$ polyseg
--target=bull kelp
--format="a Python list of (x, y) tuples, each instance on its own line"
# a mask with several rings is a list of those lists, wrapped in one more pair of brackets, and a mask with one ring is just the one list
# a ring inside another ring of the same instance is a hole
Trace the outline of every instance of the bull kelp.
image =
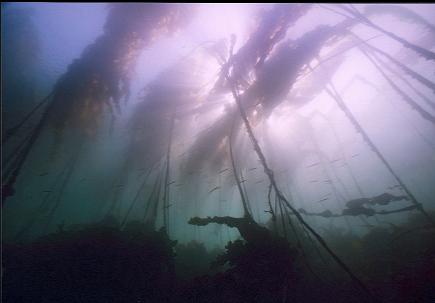
[(433, 4), (261, 4), (101, 3), (85, 4), (51, 3), (2, 3), (2, 299), (6, 302), (317, 302), (435, 302), (435, 32)]

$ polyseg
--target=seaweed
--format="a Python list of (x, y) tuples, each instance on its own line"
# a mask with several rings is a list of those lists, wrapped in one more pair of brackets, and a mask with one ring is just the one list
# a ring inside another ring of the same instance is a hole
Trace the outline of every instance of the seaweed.
[(85, 226), (78, 230), (61, 229), (56, 233), (43, 237), (32, 243), (26, 244), (3, 245), (3, 254), (4, 273), (3, 280), (3, 297), (6, 302), (34, 302), (36, 298), (44, 297), (44, 302), (69, 302), (73, 301), (88, 302), (106, 302), (111, 299), (120, 302), (127, 302), (140, 300), (155, 301), (168, 300), (170, 293), (160, 291), (171, 287), (175, 278), (174, 265), (174, 247), (177, 241), (171, 241), (166, 235), (164, 230), (156, 231), (152, 228), (139, 222), (129, 222), (121, 231), (118, 221), (108, 218), (102, 222)]
[[(110, 4), (102, 33), (72, 62), (45, 98), (23, 109), (15, 123), (8, 123), (1, 142), (9, 144), (2, 160), (2, 203), (14, 195), (14, 203), (5, 204), (3, 259), (3, 299), (8, 302), (268, 302), (316, 302), (326, 299), (336, 303), (387, 302), (432, 302), (433, 298), (434, 215), (430, 202), (431, 152), (416, 135), (428, 142), (435, 120), (432, 97), (435, 85), (427, 74), (434, 54), (416, 31), (414, 41), (390, 32), (371, 20), (372, 16), (390, 14), (414, 25), (429, 39), (434, 32), (432, 23), (405, 6), (367, 6), (361, 12), (351, 5), (340, 6), (292, 4), (254, 5), (249, 12), (242, 7), (224, 7), (234, 15), (234, 24), (213, 23), (218, 16), (205, 5), (201, 6), (200, 31), (192, 27), (177, 37), (170, 36), (193, 20), (196, 4)], [(386, 122), (389, 97), (395, 96), (408, 123), (395, 116)], [(146, 65), (140, 78), (133, 74), (140, 57), (150, 62), (149, 53), (159, 63)], [(402, 52), (415, 53), (419, 66), (403, 59)], [(378, 45), (396, 39), (397, 53)], [(325, 8), (345, 18), (325, 14)], [(351, 106), (347, 97), (362, 101)], [(372, 125), (373, 116), (383, 118)], [(178, 49), (161, 51), (169, 45)], [(369, 78), (372, 70), (378, 78)], [(206, 26), (216, 26), (210, 33)], [(406, 132), (411, 125), (415, 132)]]

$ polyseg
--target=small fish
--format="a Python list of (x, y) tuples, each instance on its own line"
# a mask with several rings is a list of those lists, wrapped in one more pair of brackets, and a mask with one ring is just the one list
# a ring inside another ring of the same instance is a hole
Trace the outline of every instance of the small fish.
[(167, 184), (168, 186), (174, 183), (175, 183), (175, 181), (171, 181), (171, 182)]
[(241, 180), (240, 183), (246, 182), (248, 180)]
[(387, 188), (388, 189), (401, 188), (403, 188), (399, 185), (394, 185)]
[(327, 180), (322, 181), (326, 183), (331, 183), (331, 180), (327, 179)]
[(332, 163), (342, 160), (340, 157), (339, 159), (336, 159), (329, 162)]
[(318, 201), (316, 202), (319, 203), (320, 203), (329, 199), (329, 197), (327, 197), (322, 199)]
[(257, 169), (255, 166), (254, 168), (251, 168), (247, 171), (252, 171)]
[(383, 222), (381, 223), (388, 224), (394, 231), (398, 231), (399, 229), (400, 228), (396, 225), (392, 223), (388, 222)]
[(163, 207), (163, 209), (167, 209), (173, 205), (174, 204), (170, 204), (168, 205)]
[(317, 180), (311, 180), (310, 183), (317, 183), (319, 181)]
[(179, 183), (181, 184), (177, 184), (174, 186), (179, 187), (180, 187), (184, 185), (184, 183)]
[(321, 162), (318, 162), (311, 164), (305, 167), (308, 168), (313, 167), (319, 165), (320, 163)]
[(258, 180), (260, 181), (255, 182), (255, 184), (261, 183), (265, 181), (263, 180)]
[(48, 172), (44, 172), (44, 173), (39, 174), (39, 176), (44, 176), (48, 175)]
[(42, 192), (47, 193), (51, 193), (53, 191), (51, 190), (45, 190)]
[(220, 186), (218, 186), (214, 188), (207, 193), (209, 194), (216, 190), (220, 188)]
[(227, 169), (224, 169), (218, 172), (219, 174), (224, 172), (228, 170), (229, 170), (229, 168), (225, 168)]
[(353, 158), (358, 156), (360, 154), (358, 153), (351, 156)]

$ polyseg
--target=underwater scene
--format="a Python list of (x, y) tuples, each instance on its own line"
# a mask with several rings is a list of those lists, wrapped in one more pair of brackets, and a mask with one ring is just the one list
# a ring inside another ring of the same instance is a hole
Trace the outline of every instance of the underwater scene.
[(2, 302), (84, 303), (186, 302), (229, 303), (435, 303), (435, 4), (241, 3), (7, 3), (1, 3), (2, 214), (1, 251)]

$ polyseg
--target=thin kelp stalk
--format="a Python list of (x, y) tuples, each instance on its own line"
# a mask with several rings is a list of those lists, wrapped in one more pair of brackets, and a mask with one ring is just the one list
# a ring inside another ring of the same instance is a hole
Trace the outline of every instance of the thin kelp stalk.
[(270, 183), (268, 189), (268, 199), (269, 211), (271, 215), (271, 219), (273, 223), (273, 227), (276, 232), (278, 231), (277, 227), (276, 216), (274, 210), (272, 206), (271, 200), (272, 188), (272, 183)]
[(5, 203), (8, 197), (13, 196), (15, 192), (14, 187), (17, 178), (20, 173), (23, 166), (31, 150), (43, 129), (48, 119), (50, 111), (52, 107), (53, 103), (50, 103), (47, 107), (45, 111), (40, 120), (33, 130), (29, 139), (25, 144), (15, 159), (11, 167), (10, 173), (7, 174), (6, 177), (2, 177), (2, 208)]
[(302, 80), (308, 76), (315, 70), (330, 60), (342, 55), (343, 55), (347, 52), (354, 49), (355, 48), (360, 45), (376, 38), (381, 37), (381, 35), (377, 35), (357, 43), (356, 43), (340, 51), (321, 60), (319, 60), (318, 64), (299, 78), (298, 81)]
[[(121, 202), (120, 197), (125, 189), (125, 185), (129, 183), (127, 181), (129, 176), (128, 173), (130, 165), (129, 160), (128, 155), (124, 160), (119, 173), (116, 174), (107, 190), (107, 194), (112, 195), (111, 202), (105, 204), (109, 206), (104, 216), (115, 216), (117, 208), (120, 212), (121, 206)], [(155, 161), (151, 166), (151, 172), (160, 161)], [(138, 177), (142, 177), (145, 172), (144, 172)], [(121, 186), (120, 182), (124, 182), (123, 186)]]
[(50, 190), (46, 195), (35, 211), (35, 215), (29, 220), (27, 224), (16, 233), (15, 237), (15, 241), (21, 241), (26, 234), (40, 218), (49, 205), (48, 205), (52, 197), (52, 195), (54, 191), (58, 186), (64, 178), (64, 177), (68, 170), (70, 165), (66, 164), (63, 169), (58, 176), (53, 184), (50, 188)]
[(237, 184), (237, 187), (239, 191), (241, 199), (244, 212), (244, 217), (252, 219), (251, 215), (248, 209), (246, 200), (241, 184), (238, 174), (234, 158), (232, 144), (232, 140), (235, 122), (236, 121), (236, 117), (234, 117), (233, 122), (231, 128), (230, 134), (228, 138), (229, 146), (229, 151), (231, 162), (233, 173), (233, 175)]
[[(253, 211), (249, 199), (248, 193), (246, 189), (246, 183), (243, 181), (241, 181), (241, 185), (245, 196), (246, 202), (246, 204), (248, 211), (252, 218)], [(246, 180), (244, 176), (243, 175), (242, 170), (240, 173), (241, 180)]]
[(169, 233), (169, 203), (170, 189), (169, 185), (170, 171), (170, 157), (172, 142), (173, 132), (175, 120), (176, 112), (176, 107), (174, 107), (172, 115), (170, 119), (171, 119), (169, 131), (169, 135), (166, 156), (166, 168), (164, 184), (163, 203), (163, 224), (165, 228), (167, 233)]
[(424, 18), (420, 15), (408, 8), (404, 6), (394, 5), (387, 5), (378, 4), (374, 5), (369, 5), (364, 8), (364, 13), (368, 15), (385, 14), (389, 14), (396, 17), (409, 20), (412, 23), (417, 23), (425, 27), (426, 29), (435, 33), (435, 26), (429, 22)]
[(359, 133), (360, 133), (364, 140), (375, 153), (391, 174), (393, 176), (409, 197), (411, 201), (416, 207), (427, 219), (431, 224), (435, 225), (435, 221), (425, 210), (395, 171), (393, 169), (389, 163), (382, 154), (353, 115), (337, 91), (332, 83), (328, 83), (331, 88), (325, 87), (326, 92), (335, 100), (338, 106), (344, 113)]
[[(162, 172), (160, 172), (160, 173), (157, 180), (157, 188), (156, 186), (157, 192), (154, 201), (151, 201), (151, 208), (152, 206), (151, 213), (149, 219), (146, 220), (146, 224), (147, 223), (152, 226), (155, 227), (158, 213), (158, 210), (162, 188), (161, 184), (162, 180)], [(150, 198), (151, 200), (151, 195)]]
[[(333, 124), (325, 115), (320, 112), (316, 112), (319, 116), (323, 118), (329, 125), (331, 129), (336, 141), (339, 148), (340, 154), (342, 158), (356, 188), (361, 197), (364, 198), (366, 197), (355, 175), (351, 166), (347, 160), (344, 151), (343, 145)], [(367, 220), (361, 215), (357, 217), (366, 224), (367, 224)], [(379, 222), (377, 215), (374, 215), (375, 221)], [(347, 221), (347, 217), (344, 217), (346, 221)]]
[[(311, 235), (308, 231), (306, 227), (299, 221), (296, 221), (295, 224), (299, 224), (299, 228), (303, 231), (306, 237), (310, 242), (310, 243), (316, 252), (319, 258), (325, 266), (328, 264), (327, 260), (326, 260), (318, 246), (318, 243), (314, 241)], [(293, 185), (293, 191), (298, 194), (297, 195), (297, 199), (300, 200), (301, 204), (305, 204), (305, 201), (298, 186), (297, 187), (296, 179)], [(316, 222), (315, 217), (311, 217), (315, 220), (313, 221)]]
[[(142, 219), (144, 223), (147, 223), (147, 217), (152, 206), (154, 207), (155, 205), (154, 201), (158, 200), (158, 197), (160, 190), (161, 174), (159, 174), (156, 179), (154, 183), (153, 188), (148, 198), (144, 200), (145, 205), (143, 217)], [(150, 217), (148, 220), (148, 222), (153, 219)]]
[(285, 224), (285, 213), (286, 213), (283, 208), (283, 204), (281, 200), (279, 199), (277, 195), (275, 195), (275, 199), (278, 204), (281, 216), (280, 216), (282, 228), (283, 230), (283, 235), (286, 240), (288, 240), (287, 230)]
[[(374, 36), (373, 36), (364, 40), (349, 46), (329, 56), (327, 56), (314, 67), (313, 70), (314, 70), (320, 66), (321, 65), (332, 59), (333, 59), (338, 56), (344, 55), (347, 52), (352, 50), (362, 44), (370, 41), (380, 37), (383, 35), (379, 34)], [(301, 79), (308, 75), (304, 75), (304, 76), (299, 79)]]
[[(218, 176), (218, 186), (220, 187), (218, 193), (218, 213), (221, 214), (222, 214), (222, 182), (221, 173), (219, 173)], [(222, 227), (219, 232), (219, 244), (223, 247), (225, 247), (225, 245), (223, 241), (223, 236)]]
[[(327, 266), (329, 265), (328, 261), (327, 261), (319, 248), (317, 243), (313, 240), (312, 236), (308, 231), (306, 227), (299, 222), (300, 226), (300, 227), (303, 231), (306, 237), (307, 238), (314, 249), (319, 258), (324, 265)], [(289, 215), (290, 217), (290, 214)], [(290, 219), (291, 221), (291, 218)], [(334, 272), (333, 273), (334, 275)]]
[[(411, 127), (420, 138), (426, 143), (428, 147), (434, 150), (435, 150), (435, 146), (434, 143), (429, 140), (418, 128), (409, 118), (403, 111), (402, 109), (394, 105), (390, 98), (386, 98), (391, 105), (396, 109), (397, 109), (402, 117), (406, 120), (407, 120)], [(348, 88), (349, 88), (353, 81), (358, 80), (365, 84), (366, 84), (374, 88), (378, 93), (379, 94), (383, 94), (379, 87), (378, 87), (371, 82), (364, 78), (360, 76), (356, 76), (358, 77), (352, 79), (346, 87), (346, 89), (342, 89), (342, 95), (347, 88)], [(380, 62), (386, 65), (382, 66), (390, 71), (390, 69), (392, 73), (396, 73), (385, 63), (381, 61), (383, 60), (378, 60), (379, 63)], [(416, 89), (417, 94), (426, 97), (423, 95)], [(405, 78), (401, 78), (404, 82), (408, 81)], [(400, 78), (399, 74), (395, 75)], [(377, 56), (374, 56), (378, 59)]]
[(423, 48), (408, 41), (398, 36), (393, 33), (386, 30), (375, 24), (366, 17), (355, 8), (351, 9), (343, 5), (339, 7), (341, 8), (359, 20), (363, 23), (381, 32), (392, 39), (400, 43), (405, 47), (414, 51), (419, 54), (426, 59), (435, 61), (435, 53), (427, 49)]
[[(408, 87), (422, 99), (424, 100), (426, 104), (434, 110), (435, 110), (435, 103), (431, 100), (429, 99), (416, 88), (405, 78), (397, 72), (395, 71), (387, 64), (376, 55), (376, 53), (372, 52), (371, 53), (375, 59), (380, 65), (402, 81), (407, 84)], [(431, 149), (435, 150), (435, 146), (434, 145), (430, 140), (425, 137), (414, 123), (401, 112), (402, 116), (405, 116), (405, 120), (406, 118), (416, 133)]]
[(398, 78), (402, 81), (415, 93), (423, 100), (424, 100), (427, 105), (433, 110), (435, 110), (435, 102), (426, 97), (423, 93), (422, 93), (404, 77), (399, 73), (392, 68), (382, 60), (379, 57), (374, 51), (370, 51), (369, 53), (371, 53), (378, 63), (396, 77)]
[[(119, 183), (124, 182), (123, 186), (124, 185), (128, 184), (127, 180), (129, 176), (127, 173), (129, 170), (130, 165), (129, 162), (129, 157), (125, 158), (122, 167), (121, 165), (120, 173), (116, 174), (108, 190), (109, 195), (113, 191), (112, 198), (105, 216), (112, 216), (116, 214), (115, 210), (118, 209), (119, 212), (121, 209), (121, 202), (120, 197), (122, 194), (122, 190), (124, 190), (126, 186), (118, 187), (122, 184), (116, 185)], [(147, 177), (153, 169), (160, 163), (160, 160), (156, 160), (151, 166), (151, 170), (148, 170)], [(140, 176), (141, 178), (145, 174), (145, 170)], [(120, 215), (120, 213), (117, 214)]]
[[(379, 94), (382, 94), (382, 92), (380, 88), (371, 81), (363, 77), (359, 74), (358, 74), (352, 78), (348, 81), (346, 85), (344, 85), (341, 91), (341, 94), (345, 94), (346, 91), (351, 88), (352, 85), (357, 81), (359, 81), (364, 84), (371, 87), (372, 88)], [(318, 60), (321, 60), (321, 58), (318, 58)]]
[[(7, 158), (13, 158), (15, 157), (14, 161), (9, 162), (5, 163), (10, 167), (2, 175), (2, 206), (4, 201), (8, 196), (3, 196), (4, 193), (3, 188), (8, 189), (8, 184), (10, 183), (11, 190), (13, 190), (13, 185), (15, 182), (15, 178), (18, 176), (23, 165), (34, 144), (42, 131), (48, 116), (49, 106), (48, 106), (42, 116), (39, 122), (29, 134), (16, 149), (17, 153)], [(4, 181), (6, 178), (8, 181)]]
[(388, 211), (383, 210), (377, 213), (384, 215), (390, 214), (403, 212), (407, 212), (413, 210), (417, 208), (415, 205), (410, 205), (412, 206), (404, 207), (402, 208), (389, 211)]
[[(268, 191), (268, 195), (267, 195), (269, 210), (264, 212), (267, 212), (271, 214), (271, 219), (273, 223), (273, 227), (275, 232), (279, 234), (278, 224), (277, 220), (278, 220), (277, 212), (274, 209), (272, 205), (272, 190), (273, 188), (271, 183), (269, 181)], [(266, 147), (269, 147), (269, 150), (265, 151), (270, 153), (272, 159), (275, 155), (273, 147), (272, 149), (273, 144), (270, 138), (270, 135), (267, 123), (263, 123), (263, 131), (262, 129), (264, 143)], [(276, 198), (274, 196), (275, 202), (275, 206), (276, 204)], [(287, 184), (287, 181), (283, 183)]]
[(427, 229), (433, 229), (433, 226), (431, 225), (422, 225), (424, 226), (419, 226), (405, 231), (400, 233), (391, 240), (391, 242), (393, 242), (406, 235), (412, 233), (416, 231)]
[(278, 202), (279, 200), (276, 196), (275, 194), (274, 199), (274, 209), (275, 213), (278, 213)]
[(45, 231), (49, 226), (57, 209), (58, 209), (61, 203), (65, 189), (67, 186), (76, 167), (76, 164), (79, 159), (79, 156), (84, 144), (84, 142), (80, 142), (78, 148), (72, 158), (69, 164), (67, 169), (66, 174), (62, 182), (56, 199), (47, 217), (47, 221), (44, 230), (45, 228), (44, 233), (46, 232)]
[[(342, 202), (346, 200), (346, 197), (338, 190), (333, 181), (331, 174), (330, 174), (326, 163), (330, 162), (329, 158), (322, 152), (319, 145), (313, 130), (311, 124), (308, 124), (307, 131), (313, 144), (315, 153), (319, 161), (321, 167), (323, 171), (323, 173), (330, 182), (327, 183), (332, 187), (336, 200)], [(331, 166), (331, 169), (336, 179), (340, 184), (344, 191), (347, 197), (349, 197), (349, 192), (348, 194), (347, 189), (341, 179), (333, 168)], [(347, 223), (350, 230), (350, 226), (348, 221)]]
[(415, 101), (407, 94), (398, 87), (394, 82), (382, 69), (373, 59), (363, 48), (359, 48), (364, 55), (370, 60), (375, 67), (382, 75), (397, 93), (414, 109), (421, 115), (421, 117), (430, 122), (434, 124), (435, 124), (435, 117), (425, 110)]
[(193, 6), (189, 5), (182, 5), (171, 6), (163, 4), (154, 4), (149, 7), (142, 4), (128, 4), (112, 4), (110, 11), (104, 27), (104, 33), (92, 44), (87, 47), (79, 59), (75, 60), (68, 68), (67, 72), (59, 78), (50, 96), (53, 96), (39, 122), (33, 131), (29, 140), (15, 161), (13, 172), (2, 184), (2, 206), (8, 197), (14, 194), (14, 184), (29, 153), (45, 125), (49, 123), (53, 126), (58, 134), (68, 125), (75, 126), (84, 131), (86, 136), (95, 133), (98, 119), (105, 107), (112, 111), (113, 106), (119, 110), (121, 100), (128, 98), (129, 94), (130, 71), (139, 56), (142, 49), (153, 42), (158, 30), (170, 33), (187, 22), (190, 16)]
[(269, 167), (262, 151), (254, 135), (241, 101), (240, 97), (227, 73), (226, 77), (231, 87), (231, 91), (236, 103), (250, 139), (264, 169), (264, 171), (268, 177), (278, 198), (285, 202), (286, 206), (290, 209), (302, 225), (306, 227), (310, 232), (335, 261), (349, 276), (359, 287), (368, 297), (367, 302), (381, 302), (378, 298), (374, 296), (366, 286), (334, 252), (320, 235), (308, 224), (297, 210), (291, 205), (278, 188), (273, 172)]
[[(341, 208), (342, 207), (346, 206), (344, 204), (345, 198), (338, 190), (333, 181), (331, 176), (328, 171), (327, 166), (326, 168), (325, 162), (329, 162), (329, 160), (324, 154), (323, 156), (319, 146), (319, 145), (311, 128), (308, 128), (308, 132), (313, 143), (315, 150), (316, 156), (317, 156), (324, 174), (329, 181), (329, 185), (330, 185), (333, 191), (336, 201), (336, 202), (341, 204)], [(349, 230), (350, 231), (352, 232), (351, 224), (350, 223), (348, 219), (349, 218), (344, 217), (344, 219)], [(339, 180), (336, 175), (337, 180)], [(341, 185), (344, 187), (344, 184)]]
[(285, 210), (285, 215), (288, 223), (295, 237), (296, 241), (296, 245), (300, 252), (301, 252), (301, 256), (303, 260), (305, 265), (312, 275), (325, 284), (325, 280), (316, 273), (311, 266), (308, 261), (308, 257), (304, 249), (301, 241), (297, 231), (290, 217), (290, 215), (287, 210), (286, 212)]
[(10, 138), (14, 136), (19, 129), (27, 122), (40, 107), (48, 102), (53, 95), (54, 91), (54, 90), (49, 94), (36, 105), (21, 121), (14, 126), (5, 131), (5, 134), (3, 138), (2, 136), (2, 144), (6, 143)]
[(121, 185), (117, 185), (117, 180), (122, 180), (126, 181), (126, 179), (119, 178), (119, 176), (116, 176), (113, 180), (112, 187), (111, 185), (110, 190), (114, 190), (110, 205), (105, 215), (106, 217), (111, 216), (119, 215), (119, 213), (117, 215), (117, 209), (119, 212), (121, 202), (120, 200), (120, 196), (122, 193), (122, 187), (119, 186)]
[(333, 124), (325, 115), (320, 112), (317, 111), (316, 114), (317, 114), (321, 117), (327, 122), (331, 129), (338, 146), (340, 154), (346, 166), (354, 184), (357, 189), (358, 193), (363, 197), (365, 197), (365, 195), (359, 183), (356, 178), (352, 168), (348, 161), (347, 162), (346, 156), (344, 152), (343, 144)]
[[(375, 52), (379, 53), (398, 66), (407, 74), (411, 77), (418, 81), (422, 84), (429, 88), (435, 93), (435, 83), (408, 67), (387, 53), (378, 48), (371, 45), (367, 43), (362, 44), (371, 50)], [(358, 36), (353, 34), (354, 35), (352, 36), (361, 41), (362, 40)]]
[[(340, 196), (342, 201), (344, 201), (350, 197), (350, 195), (346, 185), (340, 177), (335, 168), (333, 164), (331, 164), (329, 157), (322, 153), (321, 154), (320, 148), (317, 142), (316, 143), (319, 153), (321, 157), (321, 165), (325, 168), (324, 170), (329, 181), (330, 179), (331, 183), (329, 184), (334, 185), (335, 189)], [(333, 175), (337, 181), (341, 186), (343, 192), (338, 191), (338, 190), (337, 186), (335, 186), (332, 178), (331, 177), (331, 173), (330, 175), (329, 170), (331, 170)], [(324, 164), (322, 164), (323, 160), (326, 160)], [(314, 138), (314, 140), (316, 140), (317, 141), (318, 140)]]
[(21, 149), (30, 138), (33, 135), (30, 133), (15, 147), (13, 151), (11, 151), (9, 155), (5, 157), (4, 154), (2, 158), (2, 163), (3, 167), (2, 167), (4, 174), (2, 174), (2, 177), (5, 178), (12, 172), (13, 168), (12, 164), (14, 164), (12, 160), (18, 156)]
[(136, 202), (137, 202), (141, 192), (142, 192), (145, 187), (146, 183), (156, 164), (150, 168), (147, 173), (134, 198), (121, 223), (121, 227), (123, 227), (127, 221), (129, 215), (136, 204)]
[(319, 7), (332, 12), (343, 17), (348, 18), (346, 19), (350, 21), (348, 22), (351, 22), (356, 23), (360, 21), (354, 17), (339, 11), (330, 7), (319, 4), (317, 4)]

